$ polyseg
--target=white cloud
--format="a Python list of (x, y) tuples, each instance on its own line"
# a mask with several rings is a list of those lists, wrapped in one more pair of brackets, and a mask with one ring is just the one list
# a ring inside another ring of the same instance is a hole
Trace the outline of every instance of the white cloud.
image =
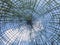
[(35, 21), (33, 25), (33, 29), (36, 31), (40, 31), (44, 29), (42, 24), (41, 21), (42, 20), (39, 20)]
[[(16, 39), (17, 37), (19, 40), (20, 41), (29, 41), (37, 36), (36, 32), (40, 31), (44, 28), (43, 27), (40, 21), (39, 20), (37, 21), (33, 24), (33, 28), (31, 29), (28, 28), (27, 25), (24, 25), (19, 28), (21, 29), (10, 29), (5, 32), (4, 37), (8, 36), (6, 37), (9, 37), (5, 39), (7, 40), (6, 43), (9, 45), (11, 43), (13, 43)], [(31, 35), (30, 36), (30, 34), (31, 34)], [(9, 43), (7, 43), (7, 42), (8, 42)]]

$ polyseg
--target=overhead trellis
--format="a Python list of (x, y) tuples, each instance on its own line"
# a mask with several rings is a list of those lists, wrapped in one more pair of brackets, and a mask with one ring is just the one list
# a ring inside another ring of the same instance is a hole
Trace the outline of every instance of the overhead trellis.
[[(1, 38), (0, 38), (2, 41), (2, 38), (6, 38), (4, 36), (7, 29), (14, 28), (18, 28), (16, 27), (20, 28), (20, 26), (22, 26), (23, 23), (24, 24), (25, 24), (25, 21), (27, 21), (27, 25), (29, 24), (31, 27), (32, 25), (32, 29), (34, 24), (35, 27), (35, 25), (39, 25), (39, 23), (35, 24), (37, 22), (41, 20), (41, 22), (44, 28), (44, 30), (40, 31), (38, 34), (38, 35), (35, 40), (37, 41), (35, 42), (33, 42), (33, 38), (32, 40), (32, 44), (33, 43), (35, 43), (31, 45), (60, 45), (60, 1), (58, 0), (0, 0), (0, 37), (3, 37)], [(29, 27), (30, 31), (31, 30), (29, 26), (28, 26), (26, 27), (28, 28)], [(16, 43), (15, 41), (17, 40), (17, 39), (13, 42)], [(9, 41), (8, 39), (7, 44)], [(13, 32), (12, 29), (11, 32)], [(35, 29), (37, 30), (36, 27)], [(20, 40), (17, 42), (18, 43)], [(21, 25), (20, 22), (21, 23), (22, 23)], [(9, 24), (9, 28), (8, 26)], [(17, 25), (19, 26), (16, 26)]]
[[(5, 17), (4, 16), (8, 18), (9, 16), (11, 18), (12, 16), (16, 17), (16, 16), (20, 18), (20, 17), (24, 17), (27, 14), (25, 12), (26, 9), (31, 9), (34, 8), (34, 6), (36, 2), (36, 0), (33, 0), (33, 1), (32, 0), (25, 0), (25, 1), (24, 0), (2, 0), (0, 1), (1, 4), (0, 4), (1, 6), (0, 6), (0, 9), (1, 11), (0, 11), (1, 16)], [(3, 15), (5, 15), (3, 16)]]
[[(55, 9), (60, 7), (60, 4), (56, 2), (55, 0), (42, 0), (40, 1), (40, 0), (2, 0), (0, 1), (0, 10), (2, 10), (0, 11), (0, 14), (6, 15), (5, 14), (7, 14), (7, 15), (12, 15), (13, 16), (21, 17), (22, 15), (24, 17), (23, 15), (26, 15), (25, 10), (29, 9), (28, 10), (31, 10), (32, 13), (34, 12), (37, 13), (38, 15), (43, 15), (50, 12), (52, 12), (52, 10), (55, 10)], [(41, 3), (41, 4), (40, 3)], [(40, 5), (40, 6), (39, 6)]]

